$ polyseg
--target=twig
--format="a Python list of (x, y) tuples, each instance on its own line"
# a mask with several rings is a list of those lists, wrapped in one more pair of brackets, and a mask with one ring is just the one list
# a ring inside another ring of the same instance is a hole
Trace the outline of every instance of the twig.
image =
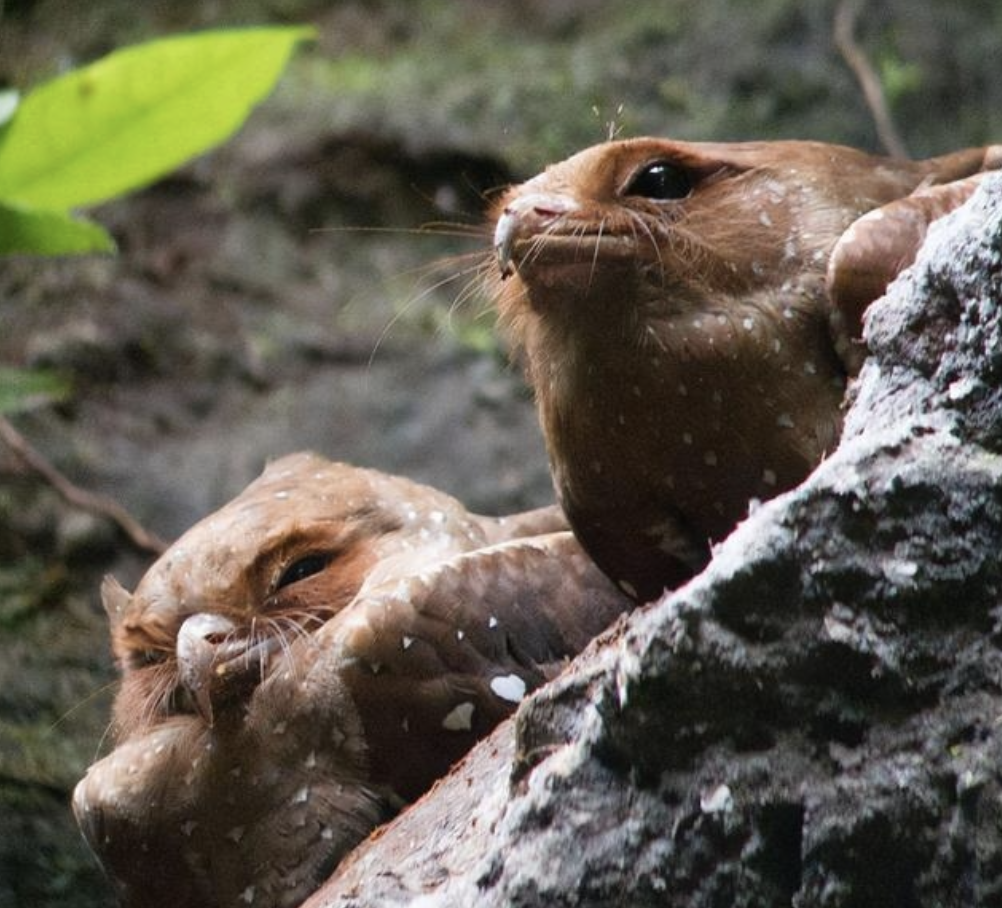
[(843, 0), (837, 6), (834, 19), (834, 38), (836, 46), (859, 83), (872, 116), (879, 139), (889, 154), (903, 158), (909, 157), (906, 146), (891, 118), (879, 77), (855, 39), (855, 28), (862, 0)]
[(156, 535), (148, 531), (119, 504), (111, 499), (80, 488), (64, 475), (27, 441), (25, 437), (4, 417), (0, 416), (0, 439), (31, 469), (44, 479), (66, 501), (73, 506), (110, 519), (122, 530), (133, 545), (140, 550), (158, 556), (166, 550), (168, 544)]

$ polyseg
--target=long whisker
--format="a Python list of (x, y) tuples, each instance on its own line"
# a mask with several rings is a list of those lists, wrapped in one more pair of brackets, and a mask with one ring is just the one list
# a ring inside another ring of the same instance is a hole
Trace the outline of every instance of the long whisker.
[[(649, 240), (651, 246), (654, 250), (656, 254), (659, 267), (659, 273), (664, 274), (665, 271), (663, 258), (660, 245), (651, 226), (645, 218), (641, 216), (638, 212), (632, 211), (629, 212), (631, 223), (634, 227), (638, 225)], [(634, 228), (634, 237), (638, 236)]]
[(96, 762), (104, 749), (106, 741), (113, 735), (113, 723), (110, 721), (105, 724), (104, 729), (95, 747), (91, 757), (91, 763)]
[[(311, 640), (311, 636), (294, 620), (284, 617), (280, 619), (268, 619), (272, 631), (280, 646), (284, 663), (292, 673), (294, 678), (298, 679), (299, 664), (294, 656), (293, 644), (296, 639)], [(290, 641), (290, 636), (294, 638)]]
[(314, 630), (322, 626), (328, 618), (309, 612), (295, 615), (284, 615), (280, 617), (270, 619), (279, 632), (286, 636), (291, 632), (296, 640), (303, 640), (310, 646), (315, 642), (309, 625), (314, 625)]
[(604, 216), (599, 223), (595, 236), (594, 249), (589, 273), (588, 284), (589, 289), (593, 284), (594, 278), (597, 272), (598, 261), (601, 242), (606, 225), (607, 220)]
[[(447, 275), (428, 284), (419, 291), (408, 296), (404, 305), (396, 312), (379, 333), (368, 358), (367, 367), (371, 367), (380, 348), (392, 330), (407, 314), (412, 308), (451, 283), (464, 277), (469, 271), (453, 267)], [(477, 251), (476, 253), (463, 253), (445, 257), (429, 265), (425, 265), (402, 274), (413, 274), (418, 279), (422, 279), (430, 274), (447, 266), (454, 266), (467, 260), (475, 261), (478, 268), (483, 254)]]
[(313, 234), (334, 233), (363, 234), (384, 234), (406, 236), (447, 237), (482, 240), (486, 234), (482, 225), (472, 224), (459, 224), (448, 222), (430, 222), (415, 228), (407, 228), (383, 226), (340, 226), (318, 227), (311, 228), (309, 232)]
[(459, 310), (471, 300), (481, 296), (486, 304), (480, 311), (473, 313), (473, 319), (479, 319), (493, 311), (493, 305), (489, 297), (483, 294), (481, 290), (490, 268), (490, 260), (480, 254), (474, 263), (456, 272), (453, 276), (453, 280), (465, 279), (461, 288), (454, 296), (448, 311), (451, 327), (451, 320)]
[(67, 709), (47, 727), (47, 731), (53, 731), (70, 718), (73, 714), (99, 697), (116, 688), (118, 684), (118, 680), (114, 680), (102, 685)]
[(174, 711), (171, 702), (175, 692), (177, 681), (177, 671), (176, 662), (169, 660), (157, 666), (152, 670), (148, 693), (143, 699), (143, 709), (139, 717), (138, 728), (149, 728), (168, 716)]

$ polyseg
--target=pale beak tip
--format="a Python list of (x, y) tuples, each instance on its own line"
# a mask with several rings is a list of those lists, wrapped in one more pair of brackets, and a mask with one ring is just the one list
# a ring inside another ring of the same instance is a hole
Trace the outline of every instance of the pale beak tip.
[(516, 229), (517, 224), (510, 212), (506, 210), (498, 220), (495, 230), (494, 239), (494, 250), (500, 275), (503, 280), (513, 276), (515, 269), (512, 259), (513, 249), (515, 243)]
[(515, 270), (510, 257), (510, 250), (498, 246), (496, 250), (497, 263), (501, 279), (505, 280), (509, 278), (513, 275)]

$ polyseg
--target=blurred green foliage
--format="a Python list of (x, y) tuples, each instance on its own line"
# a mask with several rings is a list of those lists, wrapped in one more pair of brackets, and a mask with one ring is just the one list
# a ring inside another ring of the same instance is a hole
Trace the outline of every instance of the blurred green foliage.
[(313, 33), (305, 28), (262, 28), (208, 32), (160, 40), (114, 52), (97, 62), (54, 79), (30, 91), (16, 106), (10, 92), (5, 93), (0, 109), (5, 117), (0, 134), (0, 253), (56, 254), (109, 251), (115, 247), (110, 235), (96, 225), (72, 217), (70, 210), (97, 204), (147, 184), (229, 137), (244, 121), (252, 108), (271, 91), (296, 44)]

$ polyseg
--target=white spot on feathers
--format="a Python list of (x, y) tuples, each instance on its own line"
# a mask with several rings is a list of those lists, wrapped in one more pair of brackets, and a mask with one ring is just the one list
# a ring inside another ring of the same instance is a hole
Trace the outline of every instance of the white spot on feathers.
[(502, 699), (515, 703), (519, 703), (526, 694), (526, 685), (524, 680), (516, 674), (494, 677), (489, 684), (493, 693)]
[(444, 718), (442, 722), (442, 726), (445, 730), (452, 731), (472, 730), (472, 718), (474, 710), (474, 704), (470, 702), (463, 702), (454, 707)]

